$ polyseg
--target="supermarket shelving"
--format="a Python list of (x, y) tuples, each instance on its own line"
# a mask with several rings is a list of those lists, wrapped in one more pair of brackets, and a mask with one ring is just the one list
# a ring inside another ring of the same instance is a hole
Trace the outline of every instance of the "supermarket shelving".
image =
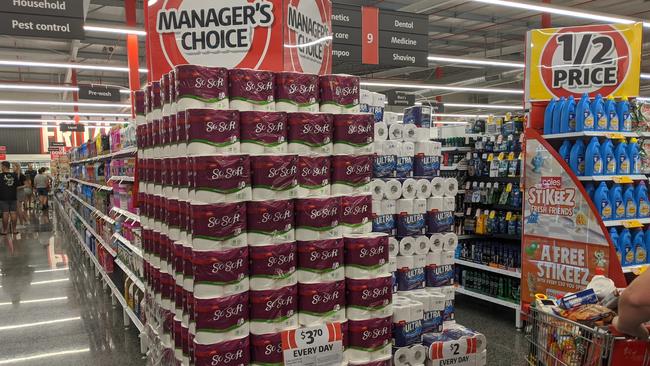
[(644, 224), (650, 224), (650, 218), (639, 218), (635, 219), (615, 220), (603, 220), (604, 225), (607, 227), (620, 226), (632, 227), (636, 227), (639, 225), (635, 225), (635, 223)]
[(79, 219), (84, 225), (89, 232), (95, 237), (97, 242), (101, 244), (107, 251), (111, 256), (115, 257), (117, 253), (107, 244), (104, 240), (90, 225), (76, 210), (72, 209), (72, 211)]
[(101, 212), (96, 208), (89, 204), (74, 193), (70, 190), (66, 190), (67, 193), (78, 201), (83, 205), (90, 209), (93, 213), (94, 214), (100, 217), (104, 220), (112, 224), (116, 221), (109, 216)]
[(109, 191), (113, 189), (112, 187), (105, 185), (90, 182), (76, 178), (69, 178), (70, 181), (74, 181), (84, 185), (90, 186), (98, 189), (105, 190)]
[(462, 294), (483, 300), (492, 303), (506, 307), (516, 310), (517, 316), (519, 319), (519, 313), (520, 305), (516, 303), (509, 301), (482, 294), (471, 290), (466, 289), (461, 286), (455, 288), (456, 293)]
[(127, 218), (136, 222), (140, 222), (140, 217), (137, 215), (129, 211), (117, 207), (113, 207), (112, 206), (111, 211), (118, 213), (120, 215), (127, 217)]
[(521, 178), (521, 177), (498, 177), (476, 176), (468, 176), (467, 179), (469, 181), (493, 182), (504, 183), (519, 183)]
[(623, 272), (626, 273), (634, 273), (637, 271), (642, 270), (645, 268), (650, 266), (650, 264), (641, 264), (643, 265), (624, 266), (623, 268)]
[(464, 152), (468, 152), (472, 150), (472, 148), (470, 147), (462, 146), (458, 147), (452, 146), (450, 147), (442, 147), (441, 150), (443, 152), (449, 152), (453, 151)]
[(121, 156), (133, 154), (137, 152), (137, 147), (133, 146), (134, 147), (128, 147), (116, 152), (102, 155), (71, 162), (71, 164), (79, 164), (89, 162), (93, 162), (111, 158)]
[(458, 238), (459, 240), (474, 239), (494, 239), (515, 240), (521, 240), (521, 236), (517, 235), (499, 234), (480, 235), (474, 234), (467, 234), (465, 235), (459, 235)]
[(129, 267), (124, 264), (121, 260), (116, 258), (114, 261), (117, 266), (131, 279), (140, 290), (145, 291), (145, 287), (144, 284), (140, 278), (133, 273)]
[(648, 180), (648, 177), (645, 175), (636, 174), (638, 175), (608, 175), (586, 176), (578, 176), (577, 178), (581, 181), (615, 181), (620, 180), (629, 179), (633, 181), (640, 180)]
[(639, 137), (638, 133), (634, 132), (624, 132), (602, 131), (583, 131), (579, 132), (575, 132), (554, 134), (546, 134), (541, 136), (547, 140), (552, 140), (572, 138), (589, 137), (597, 136), (598, 137), (618, 138), (623, 137)]
[(136, 247), (127, 239), (118, 233), (114, 233), (113, 235), (113, 239), (118, 241), (131, 250), (133, 253), (142, 258), (143, 256), (142, 251), (141, 249)]
[(455, 164), (457, 165), (449, 166), (441, 166), (440, 169), (442, 171), (457, 171), (455, 170), (461, 171), (469, 169), (466, 167), (468, 166), (463, 166), (459, 167), (459, 164)]
[(455, 259), (455, 263), (464, 266), (491, 272), (499, 274), (516, 278), (521, 278), (521, 273), (513, 271), (489, 266), (460, 259)]
[(109, 181), (115, 181), (122, 182), (120, 181), (129, 182), (134, 182), (134, 177), (130, 176), (111, 176), (109, 179)]

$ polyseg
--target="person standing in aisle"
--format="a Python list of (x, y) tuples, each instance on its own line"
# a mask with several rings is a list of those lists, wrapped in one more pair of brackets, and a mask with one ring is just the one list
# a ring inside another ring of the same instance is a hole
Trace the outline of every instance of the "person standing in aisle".
[(20, 163), (14, 163), (14, 172), (18, 178), (17, 179), (17, 205), (16, 210), (19, 223), (23, 225), (27, 225), (27, 220), (25, 212), (23, 208), (23, 204), (26, 198), (25, 187), (26, 189), (26, 181), (29, 179), (22, 173)]
[(46, 168), (43, 167), (38, 170), (38, 173), (34, 179), (34, 186), (37, 192), (42, 211), (48, 209), (48, 194), (49, 180), (50, 180), (49, 176), (45, 174)]
[(37, 174), (37, 170), (34, 170), (33, 165), (32, 163), (28, 163), (28, 166), (25, 172), (25, 174), (29, 179), (30, 183), (30, 189), (31, 193), (29, 197), (27, 197), (27, 205), (26, 209), (29, 209), (33, 207), (32, 203), (34, 202), (36, 198), (36, 194), (35, 190), (31, 189), (34, 187), (34, 180)]
[(631, 282), (629, 286), (623, 291), (619, 298), (618, 307), (618, 316), (613, 319), (613, 324), (616, 329), (621, 332), (641, 339), (649, 340), (649, 332), (644, 323), (650, 322), (650, 269), (642, 274)]
[(18, 178), (15, 173), (11, 171), (11, 166), (9, 162), (3, 161), (1, 165), (0, 180), (0, 211), (2, 215), (3, 230), (0, 234), (5, 235), (9, 232), (9, 224), (11, 220), (11, 229), (13, 233), (17, 233), (16, 227), (17, 221), (16, 209), (17, 203), (17, 192)]

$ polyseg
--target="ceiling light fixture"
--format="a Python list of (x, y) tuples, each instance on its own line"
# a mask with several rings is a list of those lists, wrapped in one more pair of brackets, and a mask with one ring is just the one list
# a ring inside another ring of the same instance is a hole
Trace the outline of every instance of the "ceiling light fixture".
[(429, 84), (405, 84), (369, 81), (361, 81), (360, 86), (369, 86), (393, 88), (414, 89), (423, 90), (421, 89), (435, 90), (450, 91), (469, 92), (486, 93), (509, 94), (523, 94), (524, 90), (516, 89), (490, 88), (456, 87), (452, 86)]
[(525, 64), (521, 62), (504, 61), (485, 59), (473, 59), (458, 57), (445, 56), (429, 55), (428, 60), (432, 61), (447, 62), (459, 64), (483, 65), (490, 66), (508, 67), (519, 68), (524, 68)]
[(84, 30), (89, 31), (120, 34), (125, 34), (143, 36), (147, 34), (144, 30), (124, 28), (117, 28), (101, 26), (84, 25)]
[(650, 73), (641, 73), (640, 76), (641, 79), (650, 79)]
[(76, 349), (61, 351), (36, 354), (29, 356), (19, 357), (7, 359), (0, 360), (0, 365), (7, 364), (11, 364), (22, 361), (29, 361), (38, 359), (47, 358), (58, 356), (68, 355), (81, 353), (90, 352), (90, 348), (83, 349)]
[[(29, 129), (52, 128), (56, 128), (60, 126), (58, 124), (54, 125), (48, 124), (0, 124), (0, 128), (20, 128)], [(94, 125), (89, 125), (83, 124), (84, 127), (89, 128), (98, 128), (109, 129), (112, 127), (108, 126)]]
[(438, 117), (467, 118), (485, 118), (490, 116), (491, 115), (481, 114), (451, 114), (439, 113), (435, 113), (431, 116), (434, 117)]
[[(113, 66), (93, 65), (74, 63), (61, 63), (39, 62), (31, 61), (9, 60), (0, 60), (0, 66), (20, 66), (35, 67), (58, 68), (103, 71), (126, 72), (130, 72), (128, 67)], [(145, 68), (138, 68), (139, 72), (144, 73), (149, 71)]]
[(90, 107), (105, 107), (112, 108), (110, 107), (121, 108), (129, 108), (132, 106), (129, 104), (105, 103), (90, 103), (70, 102), (48, 101), (29, 101), (7, 100), (0, 100), (0, 105), (29, 105), (52, 106), (67, 106)]
[(466, 108), (489, 109), (494, 109), (515, 110), (519, 110), (523, 109), (522, 106), (510, 105), (483, 104), (476, 104), (454, 103), (442, 103), (446, 107), (457, 107)]
[(14, 84), (0, 84), (0, 89), (15, 90), (40, 91), (78, 91), (79, 89), (78, 87), (70, 86), (65, 86), (59, 85), (61, 86), (51, 85), (46, 85)]
[(131, 113), (113, 113), (91, 112), (62, 112), (40, 111), (8, 111), (0, 110), (0, 115), (12, 114), (17, 115), (42, 115), (49, 116), (47, 115), (58, 116), (84, 116), (107, 117), (124, 117), (128, 118), (131, 117)]
[(469, 123), (468, 121), (433, 121), (431, 122), (437, 124), (456, 125), (465, 125)]

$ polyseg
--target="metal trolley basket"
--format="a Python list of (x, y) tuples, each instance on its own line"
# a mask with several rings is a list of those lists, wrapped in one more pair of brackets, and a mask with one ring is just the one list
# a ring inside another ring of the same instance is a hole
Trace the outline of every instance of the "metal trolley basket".
[(611, 328), (603, 327), (590, 327), (561, 317), (554, 314), (550, 314), (531, 307), (526, 319), (525, 328), (526, 338), (529, 344), (527, 359), (530, 366), (650, 366), (650, 351), (649, 342), (626, 338)]

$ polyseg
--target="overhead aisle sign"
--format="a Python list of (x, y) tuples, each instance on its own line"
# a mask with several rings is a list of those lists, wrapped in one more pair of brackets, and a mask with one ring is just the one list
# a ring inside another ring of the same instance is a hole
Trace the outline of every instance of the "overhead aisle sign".
[(85, 39), (84, 26), (83, 6), (83, 0), (3, 0), (0, 15), (0, 34), (16, 36), (24, 36), (46, 38)]
[(527, 38), (526, 101), (538, 101), (570, 96), (579, 97), (584, 93), (594, 96), (599, 93), (603, 96), (626, 97), (638, 96), (639, 87), (642, 29), (642, 23), (625, 25), (597, 25), (529, 30)]

